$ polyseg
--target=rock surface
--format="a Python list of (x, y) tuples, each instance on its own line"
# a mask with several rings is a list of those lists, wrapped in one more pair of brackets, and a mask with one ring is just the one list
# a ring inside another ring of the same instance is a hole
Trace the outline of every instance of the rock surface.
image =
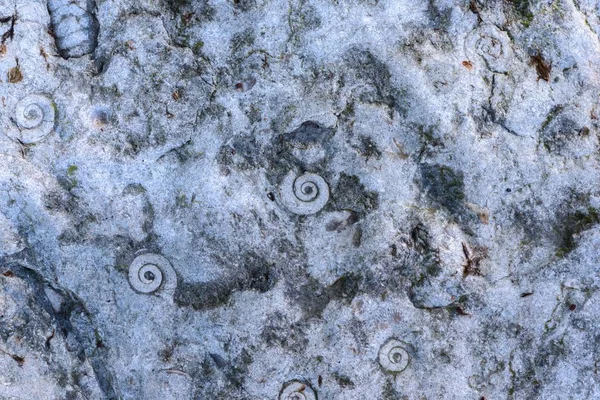
[(0, 0), (0, 399), (599, 399), (600, 395), (600, 199), (599, 180), (600, 6), (596, 0), (95, 0)]

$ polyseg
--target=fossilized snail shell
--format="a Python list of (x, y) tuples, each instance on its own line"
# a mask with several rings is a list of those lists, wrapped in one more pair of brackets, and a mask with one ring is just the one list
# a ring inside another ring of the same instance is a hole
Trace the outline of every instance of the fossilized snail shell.
[(495, 72), (508, 72), (513, 53), (510, 40), (506, 32), (502, 31), (494, 25), (487, 24), (473, 30), (467, 37), (465, 41), (465, 51), (470, 60), (475, 60), (479, 58), (483, 59), (489, 69)]
[(325, 180), (320, 176), (312, 173), (307, 173), (297, 177), (293, 173), (289, 173), (283, 180), (279, 188), (281, 201), (285, 208), (296, 214), (303, 215), (315, 214), (325, 206), (329, 199), (329, 186)]
[(378, 359), (380, 364), (383, 369), (389, 372), (398, 373), (404, 371), (409, 364), (410, 360), (409, 352), (406, 350), (410, 347), (405, 343), (395, 339), (390, 339), (379, 349)]
[(13, 138), (18, 139), (22, 142), (28, 144), (38, 142), (50, 133), (54, 129), (55, 119), (55, 109), (51, 100), (44, 96), (40, 95), (30, 95), (19, 100), (15, 107), (14, 121), (16, 122), (19, 132), (10, 133), (9, 136), (18, 136)]
[(133, 289), (140, 293), (149, 294), (153, 293), (160, 289), (167, 292), (174, 292), (177, 285), (177, 278), (176, 273), (171, 264), (166, 258), (158, 254), (147, 253), (139, 256), (134, 259), (129, 268), (129, 281)]
[(48, 0), (48, 9), (50, 14), (52, 27), (56, 38), (56, 44), (60, 54), (63, 58), (67, 59), (71, 57), (80, 57), (87, 54), (93, 53), (97, 45), (99, 28), (99, 24), (94, 12), (96, 7), (94, 0)]
[(284, 385), (279, 396), (279, 400), (315, 400), (317, 399), (315, 391), (308, 385), (304, 383), (297, 381), (292, 381)]

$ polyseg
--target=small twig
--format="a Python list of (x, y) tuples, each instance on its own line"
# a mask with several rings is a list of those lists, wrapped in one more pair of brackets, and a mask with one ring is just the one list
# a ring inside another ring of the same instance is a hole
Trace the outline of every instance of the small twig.
[(12, 354), (1, 349), (0, 348), (0, 353), (4, 354), (11, 357), (14, 360), (18, 363), (19, 367), (23, 367), (22, 366), (24, 363), (24, 357), (19, 356), (14, 354)]
[(165, 372), (169, 374), (175, 374), (183, 376), (187, 376), (186, 377), (191, 379), (191, 376), (187, 373), (183, 371), (176, 369), (162, 369), (159, 371), (164, 372)]

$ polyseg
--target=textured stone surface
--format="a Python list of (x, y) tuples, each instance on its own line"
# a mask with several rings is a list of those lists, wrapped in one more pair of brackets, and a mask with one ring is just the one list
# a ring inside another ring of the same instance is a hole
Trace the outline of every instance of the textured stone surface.
[(600, 399), (600, 198), (599, 183), (600, 7), (596, 0), (227, 0), (0, 0), (0, 399), (566, 399)]

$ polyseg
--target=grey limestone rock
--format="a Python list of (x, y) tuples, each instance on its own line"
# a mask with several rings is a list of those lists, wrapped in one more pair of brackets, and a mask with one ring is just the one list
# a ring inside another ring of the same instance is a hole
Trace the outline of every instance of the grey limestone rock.
[(287, 399), (409, 399), (600, 399), (600, 221), (600, 6), (593, 0), (0, 0), (0, 399)]

